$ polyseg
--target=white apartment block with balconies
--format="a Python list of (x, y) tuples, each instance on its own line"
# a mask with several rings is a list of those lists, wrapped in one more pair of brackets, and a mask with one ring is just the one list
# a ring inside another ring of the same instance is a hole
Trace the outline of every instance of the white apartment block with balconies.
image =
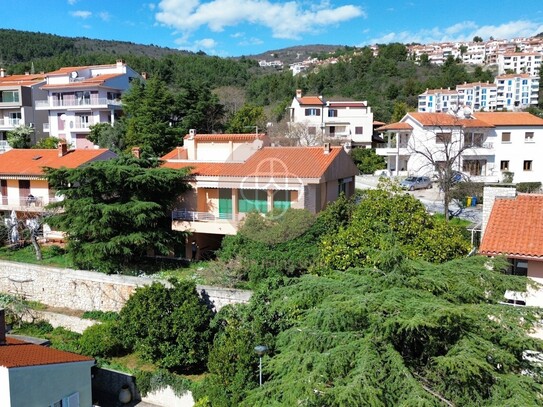
[(116, 64), (91, 66), (67, 67), (45, 74), (46, 83), (41, 88), (48, 92), (46, 100), (36, 102), (36, 110), (48, 112), (48, 122), (44, 126), (44, 131), (48, 132), (50, 136), (65, 140), (73, 148), (92, 148), (96, 147), (86, 138), (90, 132), (90, 126), (99, 123), (108, 123), (113, 124), (122, 110), (121, 101), (121, 96), (129, 87), (132, 80), (141, 76), (129, 67), (122, 61), (118, 60)]
[(538, 102), (539, 82), (539, 77), (528, 74), (508, 74), (496, 77), (495, 81), (498, 89), (496, 107), (500, 110), (517, 110), (526, 108), (530, 106), (537, 106)]
[(7, 133), (15, 129), (20, 126), (28, 126), (34, 129), (34, 133), (31, 137), (31, 144), (44, 137), (42, 129), (44, 124), (47, 120), (47, 112), (35, 112), (34, 105), (36, 101), (46, 99), (47, 93), (39, 88), (45, 83), (44, 73), (40, 74), (6, 75), (5, 70), (0, 68), (0, 152), (4, 152), (10, 148), (7, 142)]
[(302, 90), (297, 90), (296, 96), (292, 102), (289, 111), (289, 126), (296, 124), (301, 124), (307, 127), (308, 133), (324, 141), (338, 142), (343, 145), (371, 147), (373, 132), (373, 113), (366, 101), (338, 101), (326, 100), (319, 96), (302, 96)]
[(538, 76), (543, 57), (543, 54), (536, 52), (529, 53), (516, 52), (506, 53), (499, 55), (497, 59), (499, 76), (510, 72), (520, 74), (528, 74), (532, 76)]

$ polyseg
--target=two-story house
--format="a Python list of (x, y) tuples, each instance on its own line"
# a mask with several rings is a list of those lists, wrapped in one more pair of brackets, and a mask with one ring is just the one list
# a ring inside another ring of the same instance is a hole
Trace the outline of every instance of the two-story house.
[(272, 147), (268, 137), (262, 134), (196, 134), (192, 131), (184, 140), (184, 146), (177, 148), (163, 157), (164, 166), (171, 168), (191, 168), (190, 182), (193, 188), (180, 197), (178, 207), (172, 214), (172, 230), (187, 231), (192, 233), (186, 248), (188, 257), (193, 240), (202, 249), (207, 248), (216, 249), (224, 235), (236, 234), (239, 224), (249, 212), (267, 213), (275, 209), (280, 217), (281, 212), (290, 208), (306, 209), (313, 213), (319, 212), (342, 193), (349, 197), (354, 193), (355, 177), (359, 171), (343, 147), (331, 147), (327, 142), (324, 146), (312, 147)]
[(57, 168), (76, 168), (98, 160), (106, 160), (116, 157), (115, 153), (106, 149), (82, 149), (68, 150), (66, 143), (59, 143), (58, 149), (12, 149), (0, 155), (0, 212), (4, 213), (4, 217), (9, 217), (11, 212), (15, 211), (18, 216), (23, 217), (41, 213), (45, 210), (44, 207), (48, 204), (62, 198), (56, 195), (56, 191), (52, 190), (44, 176), (44, 167)]
[(31, 141), (33, 143), (44, 137), (43, 130), (43, 124), (47, 122), (47, 113), (36, 111), (34, 108), (36, 101), (45, 100), (47, 93), (40, 88), (45, 82), (45, 78), (44, 74), (6, 75), (5, 70), (0, 68), (0, 152), (3, 152), (10, 148), (7, 142), (7, 133), (20, 126), (27, 126), (34, 129), (34, 134)]
[(303, 96), (301, 90), (297, 90), (296, 96), (293, 100), (289, 109), (289, 125), (300, 124), (306, 126), (309, 134), (318, 136), (324, 142), (345, 144), (355, 147), (371, 147), (373, 132), (373, 112), (366, 101), (340, 101), (326, 100), (321, 96)]
[(446, 113), (429, 113), (413, 112), (405, 115), (400, 122), (380, 127), (378, 131), (383, 132), (386, 143), (376, 149), (377, 154), (384, 156), (387, 161), (387, 169), (398, 175), (401, 170), (411, 174), (424, 174), (431, 175), (435, 169), (433, 166), (452, 157), (456, 157), (453, 169), (484, 181), (500, 181), (504, 172), (514, 172), (514, 182), (543, 181), (543, 160), (537, 156), (538, 149), (543, 148), (543, 120), (526, 112), (466, 112), (460, 116)]
[(65, 140), (71, 148), (81, 149), (95, 147), (87, 138), (90, 131), (90, 126), (99, 123), (108, 123), (113, 124), (122, 111), (121, 98), (122, 93), (128, 89), (132, 80), (141, 76), (123, 62), (119, 60), (116, 64), (91, 66), (67, 67), (45, 74), (46, 83), (41, 88), (48, 92), (46, 100), (36, 102), (36, 110), (48, 112), (48, 122), (44, 127), (44, 131), (53, 137)]

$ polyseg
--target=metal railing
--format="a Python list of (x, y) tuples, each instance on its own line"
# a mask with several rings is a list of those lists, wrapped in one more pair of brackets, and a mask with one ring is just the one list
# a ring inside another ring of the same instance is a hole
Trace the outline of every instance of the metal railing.
[(9, 127), (16, 127), (22, 124), (22, 119), (16, 118), (11, 118), (3, 119), (5, 118), (0, 118), (0, 126)]
[(118, 99), (98, 98), (93, 98), (89, 99), (83, 99), (79, 100), (75, 99), (65, 100), (46, 100), (36, 101), (36, 107), (70, 107), (85, 106), (108, 105), (112, 105), (121, 106), (122, 102)]
[(224, 213), (217, 213), (205, 212), (191, 211), (184, 209), (180, 209), (172, 211), (172, 220), (181, 220), (195, 222), (204, 222), (227, 221), (238, 221), (240, 217), (240, 214)]
[(62, 200), (57, 197), (45, 197), (29, 196), (25, 198), (14, 198), (0, 195), (0, 206), (10, 206), (22, 208), (29, 207), (27, 208), (35, 207), (42, 208), (50, 203), (56, 202)]

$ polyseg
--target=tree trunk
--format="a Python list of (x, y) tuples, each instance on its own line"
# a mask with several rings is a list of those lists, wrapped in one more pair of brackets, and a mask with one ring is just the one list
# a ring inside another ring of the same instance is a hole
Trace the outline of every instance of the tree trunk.
[(41, 248), (37, 240), (37, 237), (33, 235), (31, 237), (31, 241), (35, 251), (37, 260), (40, 261), (42, 260), (42, 253)]

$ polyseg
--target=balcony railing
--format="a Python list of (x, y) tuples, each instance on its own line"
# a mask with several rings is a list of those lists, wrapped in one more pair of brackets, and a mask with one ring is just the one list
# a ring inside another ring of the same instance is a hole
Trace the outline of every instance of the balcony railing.
[(239, 221), (245, 214), (220, 213), (202, 212), (194, 211), (190, 211), (185, 209), (181, 209), (172, 211), (172, 220), (178, 220), (194, 222), (209, 222), (224, 221), (226, 222), (231, 221)]
[(8, 197), (0, 195), (0, 207), (21, 208), (42, 208), (47, 205), (51, 203), (60, 201), (63, 199), (56, 197), (45, 197), (29, 196), (25, 198), (16, 198)]
[(22, 124), (22, 119), (16, 118), (11, 118), (3, 119), (5, 118), (0, 118), (0, 126), (3, 127), (16, 127)]
[(52, 100), (50, 101), (46, 100), (36, 101), (36, 107), (39, 108), (68, 107), (91, 106), (110, 105), (121, 106), (122, 102), (118, 99), (98, 98), (90, 98), (92, 99), (72, 100)]

